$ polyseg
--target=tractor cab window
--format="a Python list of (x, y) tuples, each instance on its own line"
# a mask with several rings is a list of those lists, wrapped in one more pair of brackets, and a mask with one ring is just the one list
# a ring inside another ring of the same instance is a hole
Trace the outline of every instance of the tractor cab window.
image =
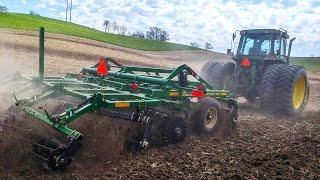
[(274, 46), (274, 50), (273, 54), (276, 55), (280, 55), (281, 50), (280, 49), (280, 40), (278, 39), (276, 40), (275, 41)]
[(280, 39), (276, 39), (274, 45), (274, 54), (280, 56), (285, 56), (286, 54), (286, 40), (284, 39), (278, 40)]
[(240, 40), (240, 45), (238, 48), (238, 55), (243, 55), (262, 56), (269, 55), (271, 52), (271, 39), (269, 34), (263, 34), (254, 33), (250, 34), (247, 34), (242, 36)]

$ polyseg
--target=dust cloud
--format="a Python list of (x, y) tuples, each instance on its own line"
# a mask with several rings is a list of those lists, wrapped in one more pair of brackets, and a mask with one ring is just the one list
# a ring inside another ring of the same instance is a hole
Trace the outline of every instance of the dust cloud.
[(13, 85), (16, 83), (12, 82), (14, 77), (18, 70), (16, 60), (17, 59), (13, 58), (12, 53), (7, 53), (5, 52), (9, 52), (4, 49), (3, 44), (0, 44), (0, 94), (0, 113), (1, 113), (8, 109), (10, 106), (14, 104), (12, 95), (14, 91)]
[(5, 84), (1, 83), (10, 75), (13, 74), (18, 71), (16, 60), (16, 55), (15, 57), (16, 52), (14, 50), (10, 50), (10, 47), (6, 47), (8, 46), (4, 43), (6, 40), (6, 34), (2, 33), (0, 33), (0, 83), (1, 81), (0, 87), (0, 91), (3, 90), (5, 90)]

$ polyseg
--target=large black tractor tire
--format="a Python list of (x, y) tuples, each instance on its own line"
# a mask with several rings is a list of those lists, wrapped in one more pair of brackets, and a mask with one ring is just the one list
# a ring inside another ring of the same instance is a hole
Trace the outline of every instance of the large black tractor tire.
[(275, 98), (276, 110), (279, 115), (294, 116), (298, 114), (302, 111), (305, 106), (309, 96), (309, 84), (305, 68), (301, 66), (294, 65), (292, 66), (285, 66), (282, 70), (278, 82), (275, 94)]
[(231, 90), (230, 84), (227, 81), (232, 78), (231, 77), (231, 76), (235, 69), (235, 64), (232, 62), (225, 62), (217, 61), (213, 60), (205, 64), (202, 68), (200, 72), (200, 76), (216, 89), (224, 89)]
[(191, 116), (191, 121), (193, 130), (198, 133), (210, 133), (217, 132), (221, 126), (222, 117), (221, 116), (221, 107), (218, 101), (215, 99), (209, 97), (200, 98), (198, 102), (194, 104), (193, 108), (193, 112)]
[(287, 66), (288, 65), (282, 64), (274, 64), (270, 66), (269, 66), (263, 74), (262, 80), (259, 88), (259, 92), (260, 108), (263, 113), (271, 115), (274, 114), (275, 110), (275, 95), (279, 77), (283, 68)]

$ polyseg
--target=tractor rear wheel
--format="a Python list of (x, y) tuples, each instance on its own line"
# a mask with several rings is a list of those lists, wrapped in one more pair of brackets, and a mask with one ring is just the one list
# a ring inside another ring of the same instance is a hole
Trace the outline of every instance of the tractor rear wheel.
[(200, 72), (200, 76), (216, 89), (222, 89), (231, 90), (230, 81), (232, 77), (232, 73), (233, 73), (235, 68), (235, 64), (232, 62), (222, 62), (213, 60), (205, 64), (202, 68)]
[(279, 77), (283, 68), (287, 66), (288, 65), (282, 64), (274, 64), (270, 66), (269, 66), (263, 74), (263, 75), (260, 87), (259, 86), (259, 91), (260, 107), (263, 113), (269, 114), (273, 114), (275, 110), (275, 95)]
[(216, 131), (220, 128), (221, 120), (221, 109), (220, 105), (218, 101), (212, 98), (208, 97), (206, 97), (199, 99), (199, 101), (193, 107), (194, 111), (191, 116), (191, 120), (193, 129), (197, 132), (200, 133), (212, 133)]
[(292, 116), (296, 115), (302, 111), (305, 106), (309, 96), (309, 85), (307, 76), (305, 68), (297, 65), (291, 66), (286, 66), (282, 70), (278, 82), (275, 95), (275, 102), (277, 111), (279, 114)]

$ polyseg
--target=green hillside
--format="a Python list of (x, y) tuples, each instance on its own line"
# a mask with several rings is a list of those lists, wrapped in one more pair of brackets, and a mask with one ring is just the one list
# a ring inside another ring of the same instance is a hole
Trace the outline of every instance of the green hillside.
[(309, 71), (318, 72), (320, 71), (320, 57), (293, 57), (289, 60), (291, 61), (290, 64), (297, 64), (305, 66)]
[(44, 27), (46, 30), (46, 32), (69, 35), (100, 41), (124, 47), (141, 50), (150, 51), (157, 51), (180, 50), (186, 50), (197, 49), (192, 47), (173, 43), (163, 42), (132, 37), (128, 36), (114, 35), (116, 34), (106, 33), (83, 26), (54, 19), (43, 17), (33, 16), (25, 14), (13, 13), (0, 13), (0, 28), (9, 28), (30, 30), (37, 31), (40, 27)]

